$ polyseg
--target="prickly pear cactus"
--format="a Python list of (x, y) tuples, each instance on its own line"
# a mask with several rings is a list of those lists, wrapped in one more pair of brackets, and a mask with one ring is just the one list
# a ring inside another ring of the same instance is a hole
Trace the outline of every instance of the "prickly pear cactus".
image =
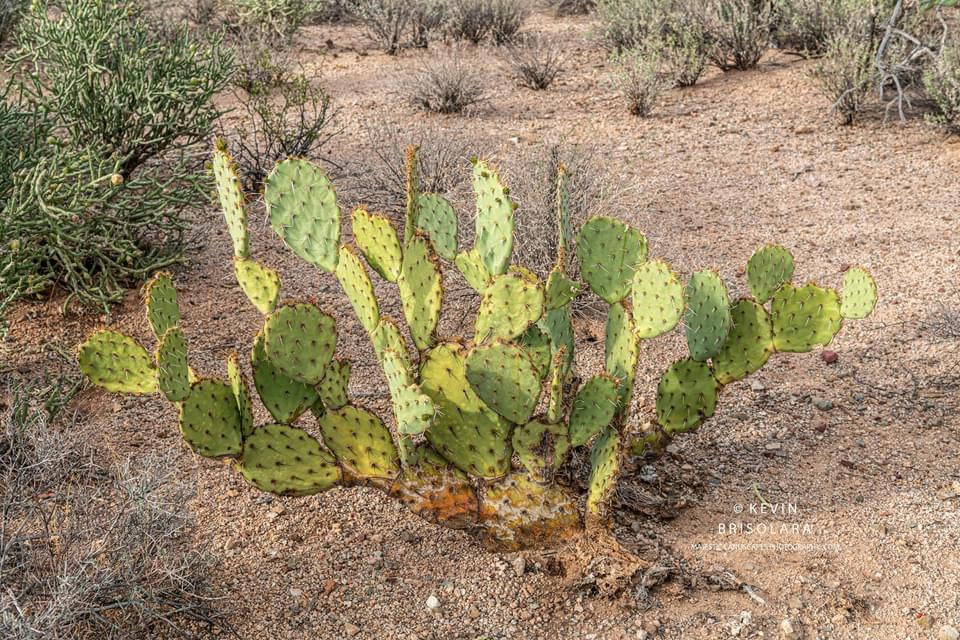
[[(477, 230), (474, 247), (457, 247), (457, 215), (448, 201), (420, 189), (415, 148), (408, 153), (405, 227), (400, 234), (384, 216), (357, 209), (350, 218), (354, 245), (340, 244), (340, 207), (331, 182), (319, 167), (305, 160), (284, 160), (270, 173), (264, 195), (272, 227), (293, 252), (338, 282), (367, 337), (384, 377), (379, 389), (394, 415), (378, 417), (351, 398), (350, 388), (359, 382), (377, 388), (370, 376), (350, 384), (351, 361), (336, 357), (337, 325), (332, 315), (312, 302), (281, 300), (280, 274), (253, 258), (244, 200), (227, 149), (218, 143), (212, 167), (234, 253), (233, 266), (239, 288), (264, 315), (262, 327), (252, 332), (249, 366), (234, 354), (226, 360), (226, 377), (199, 377), (192, 371), (172, 277), (159, 273), (144, 290), (148, 324), (156, 340), (152, 353), (134, 339), (112, 331), (96, 331), (78, 348), (78, 365), (91, 382), (109, 391), (133, 394), (161, 393), (178, 407), (182, 437), (200, 456), (229, 459), (249, 485), (281, 495), (308, 495), (358, 483), (381, 490), (431, 522), (476, 532), (489, 545), (507, 549), (560, 544), (605, 524), (614, 505), (617, 481), (630, 467), (624, 457), (659, 452), (671, 437), (694, 430), (715, 413), (724, 387), (755, 373), (779, 352), (803, 352), (830, 343), (845, 321), (867, 317), (877, 304), (877, 284), (864, 268), (853, 267), (844, 274), (842, 293), (815, 284), (793, 285), (794, 258), (786, 248), (768, 244), (749, 258), (746, 271), (750, 297), (731, 303), (721, 275), (711, 270), (697, 271), (684, 282), (665, 261), (647, 259), (647, 238), (620, 219), (593, 217), (575, 235), (569, 208), (569, 175), (561, 168), (555, 186), (557, 261), (544, 283), (522, 266), (511, 264), (515, 205), (493, 166), (478, 160), (473, 164)], [(573, 304), (587, 288), (607, 302), (602, 371), (578, 371)], [(666, 368), (653, 395), (632, 404), (635, 371), (646, 341), (676, 331), (681, 323), (689, 353)], [(457, 269), (477, 294), (477, 315), (470, 339), (438, 336), (445, 271)], [(554, 480), (577, 451), (590, 460), (589, 476), (580, 478), (584, 496)], [(385, 316), (371, 277), (396, 285), (406, 327)], [(586, 288), (569, 272), (576, 249)], [(271, 418), (258, 426), (254, 394)], [(646, 407), (640, 420), (630, 419), (632, 405)], [(639, 437), (631, 429), (634, 422), (649, 425)]]

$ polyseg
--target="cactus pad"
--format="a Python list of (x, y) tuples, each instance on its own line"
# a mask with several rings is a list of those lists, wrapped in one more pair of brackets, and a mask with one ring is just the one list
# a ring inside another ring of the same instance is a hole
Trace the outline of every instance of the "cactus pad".
[(708, 364), (689, 359), (685, 359), (673, 363), (660, 379), (657, 390), (656, 409), (658, 423), (670, 434), (686, 432), (696, 428), (704, 419), (712, 416), (715, 410), (718, 393), (718, 384)]
[(574, 336), (570, 305), (555, 310), (547, 311), (538, 323), (538, 327), (549, 337), (551, 345), (551, 359), (562, 350), (564, 354), (562, 378), (566, 379), (573, 361), (574, 353)]
[(176, 290), (173, 285), (170, 274), (165, 272), (155, 274), (144, 288), (144, 298), (147, 318), (158, 340), (164, 336), (169, 329), (179, 325), (180, 317)]
[(480, 522), (485, 528), (485, 534), (496, 547), (502, 549), (527, 549), (555, 545), (578, 536), (581, 532), (581, 524), (576, 497), (557, 485), (541, 485), (525, 474), (515, 473), (497, 482), (485, 486), (482, 490), (479, 513)]
[(246, 438), (253, 432), (253, 407), (249, 391), (249, 386), (240, 368), (238, 355), (234, 353), (227, 359), (227, 370), (231, 388), (235, 397), (240, 417), (240, 428), (242, 438)]
[(179, 402), (185, 400), (190, 394), (191, 384), (187, 359), (187, 343), (182, 331), (177, 327), (170, 327), (157, 345), (156, 356), (158, 372), (158, 387), (170, 402)]
[(460, 252), (454, 260), (455, 264), (471, 288), (482, 294), (490, 284), (491, 276), (478, 251), (474, 248), (468, 252)]
[(496, 341), (488, 344), (475, 347), (466, 358), (466, 375), (472, 388), (484, 403), (503, 417), (517, 424), (522, 424), (527, 422), (535, 409), (541, 392), (540, 380), (535, 367), (529, 356), (517, 345), (500, 341)]
[(268, 316), (263, 329), (265, 353), (275, 367), (287, 377), (315, 386), (323, 379), (326, 367), (331, 360), (335, 351), (337, 338), (334, 319), (311, 304), (297, 303), (282, 306)]
[(561, 268), (557, 267), (550, 272), (546, 283), (545, 306), (546, 310), (554, 310), (569, 304), (579, 293), (580, 288), (578, 284), (569, 278)]
[(398, 431), (401, 435), (414, 435), (422, 433), (429, 428), (437, 411), (431, 398), (424, 394), (418, 385), (414, 384), (408, 366), (398, 354), (391, 350), (383, 352), (382, 364), (390, 393)]
[(610, 424), (616, 414), (619, 401), (619, 384), (615, 378), (606, 374), (601, 374), (593, 377), (582, 386), (574, 398), (573, 405), (570, 416), (570, 440), (572, 446), (580, 446), (585, 444), (595, 435), (599, 433)]
[(458, 216), (448, 201), (438, 194), (419, 194), (417, 201), (416, 226), (428, 235), (436, 253), (445, 259), (451, 261), (455, 259), (457, 251)]
[(570, 256), (574, 250), (574, 237), (570, 214), (569, 171), (563, 166), (559, 166), (555, 185), (556, 193), (555, 210), (558, 236), (557, 241), (557, 263), (560, 270), (565, 270), (568, 265)]
[(340, 233), (340, 210), (332, 184), (320, 168), (306, 160), (290, 159), (278, 163), (266, 180), (264, 199), (273, 229), (296, 254), (309, 263), (328, 272), (333, 272), (337, 264)]
[(379, 309), (371, 282), (361, 260), (354, 252), (350, 246), (344, 245), (339, 248), (339, 258), (336, 270), (336, 276), (362, 325), (368, 333), (374, 333), (379, 323)]
[(409, 456), (408, 465), (397, 480), (390, 487), (390, 495), (400, 500), (414, 513), (430, 521), (454, 528), (468, 528), (476, 525), (477, 510), (479, 506), (476, 493), (466, 474), (452, 466), (428, 445), (423, 444), (416, 447)]
[(428, 353), (421, 369), (421, 388), (433, 401), (437, 409), (437, 414), (431, 427), (426, 433), (427, 440), (446, 459), (465, 472), (479, 477), (490, 478), (502, 476), (509, 470), (511, 454), (509, 425), (481, 401), (467, 380), (462, 346), (455, 343), (438, 344)]
[(533, 479), (539, 482), (549, 482), (554, 472), (562, 466), (566, 460), (570, 449), (570, 441), (565, 424), (550, 424), (539, 421), (532, 421), (517, 427), (514, 431), (512, 441), (514, 450), (521, 462), (528, 471)]
[(667, 264), (659, 260), (653, 260), (640, 265), (636, 270), (632, 285), (632, 298), (635, 330), (638, 338), (647, 339), (655, 338), (674, 329), (683, 314), (684, 308), (683, 286), (677, 276)]
[(827, 346), (842, 325), (839, 298), (834, 290), (819, 287), (811, 282), (801, 287), (785, 284), (772, 297), (771, 308), (775, 350), (782, 352), (808, 352), (818, 345)]
[(337, 484), (341, 478), (341, 471), (330, 454), (323, 450), (319, 442), (304, 430), (281, 424), (268, 424), (255, 430), (245, 443), (242, 457), (237, 465), (238, 470), (251, 485), (265, 491), (280, 495), (303, 496), (322, 492)]
[(618, 432), (609, 426), (597, 440), (591, 451), (591, 468), (587, 501), (587, 509), (589, 514), (602, 517), (606, 512), (607, 507), (616, 485), (616, 481), (620, 474), (621, 466), (620, 438)]
[(280, 294), (281, 282), (279, 274), (274, 270), (260, 264), (254, 260), (245, 258), (235, 257), (234, 262), (236, 279), (241, 289), (256, 308), (263, 314), (269, 314), (275, 309)]
[(619, 400), (621, 410), (626, 409), (631, 400), (635, 371), (639, 355), (639, 345), (633, 329), (633, 324), (628, 311), (623, 303), (615, 303), (610, 306), (605, 335), (605, 372), (616, 379), (619, 384)]
[(289, 424), (316, 403), (319, 397), (316, 391), (312, 386), (286, 376), (274, 366), (265, 353), (262, 331), (255, 340), (251, 356), (254, 384), (261, 401), (276, 421)]
[(205, 457), (235, 456), (241, 452), (242, 446), (241, 418), (235, 395), (229, 383), (214, 379), (204, 379), (194, 383), (187, 398), (180, 406), (180, 427), (182, 435), (194, 451)]
[(544, 294), (540, 285), (517, 273), (508, 273), (494, 278), (483, 294), (476, 322), (476, 341), (481, 342), (499, 338), (507, 340), (517, 337), (542, 316)]
[(381, 317), (380, 321), (375, 332), (371, 333), (371, 340), (379, 361), (382, 365), (383, 355), (388, 349), (394, 351), (402, 360), (406, 369), (410, 370), (411, 365), (406, 343), (397, 326), (390, 318)]
[(762, 305), (769, 300), (782, 285), (790, 282), (794, 272), (794, 260), (790, 251), (780, 245), (768, 245), (757, 250), (749, 259), (746, 270), (748, 286), (754, 299)]
[(338, 409), (348, 403), (348, 387), (352, 363), (348, 360), (334, 359), (327, 367), (323, 380), (317, 386), (317, 390), (325, 407), (332, 409)]
[(401, 245), (395, 230), (389, 220), (384, 215), (372, 214), (362, 208), (357, 208), (352, 214), (352, 230), (355, 242), (372, 268), (389, 282), (396, 282), (400, 274), (402, 255)]
[(364, 478), (391, 478), (399, 472), (398, 456), (390, 432), (380, 419), (368, 411), (349, 405), (336, 410), (328, 410), (318, 420), (324, 443), (352, 475)]
[(473, 186), (476, 197), (476, 235), (475, 246), (488, 272), (494, 276), (505, 273), (512, 255), (515, 205), (509, 196), (509, 191), (501, 182), (495, 170), (483, 161), (475, 161), (473, 169)]
[(554, 356), (550, 365), (550, 380), (547, 418), (548, 422), (555, 423), (560, 421), (564, 414), (564, 371), (565, 349), (561, 348)]
[(81, 371), (94, 384), (108, 391), (121, 393), (140, 394), (155, 393), (158, 389), (157, 371), (152, 359), (146, 350), (130, 337), (112, 331), (100, 330), (91, 335), (80, 347), (78, 353), (78, 364)]
[(773, 351), (772, 327), (770, 317), (764, 307), (752, 300), (745, 299), (739, 301), (731, 308), (732, 326), (724, 346), (712, 359), (716, 378), (722, 385), (742, 379), (758, 370), (766, 363)]
[(421, 350), (429, 348), (433, 344), (435, 330), (441, 313), (443, 288), (440, 268), (430, 248), (429, 241), (423, 236), (418, 235), (411, 238), (403, 257), (401, 273), (398, 281), (403, 309), (415, 344)]
[(535, 368), (541, 381), (545, 378), (550, 369), (551, 361), (551, 348), (550, 339), (537, 325), (532, 325), (519, 337), (519, 343), (533, 362)]
[(582, 275), (593, 292), (611, 304), (621, 301), (629, 294), (635, 268), (647, 259), (647, 242), (643, 234), (620, 221), (607, 217), (593, 217), (580, 230), (577, 246)]
[(872, 276), (862, 267), (852, 267), (846, 271), (844, 276), (840, 309), (842, 317), (850, 319), (862, 319), (870, 315), (875, 307), (878, 298), (877, 293), (877, 286)]
[(213, 154), (213, 168), (222, 210), (224, 214), (228, 231), (232, 241), (235, 256), (245, 258), (249, 256), (249, 236), (247, 226), (247, 216), (244, 204), (244, 198), (235, 164), (222, 145), (219, 143)]
[(684, 291), (684, 297), (687, 308), (684, 318), (688, 348), (692, 358), (699, 361), (704, 361), (717, 353), (725, 342), (731, 325), (730, 304), (726, 288), (720, 276), (712, 270), (702, 270), (691, 276)]

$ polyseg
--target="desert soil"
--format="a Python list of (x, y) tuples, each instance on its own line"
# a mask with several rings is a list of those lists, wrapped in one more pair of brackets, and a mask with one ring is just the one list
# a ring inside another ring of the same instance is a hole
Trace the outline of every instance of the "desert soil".
[[(592, 19), (536, 15), (528, 28), (553, 34), (565, 47), (564, 73), (546, 93), (515, 88), (490, 48), (468, 54), (489, 74), (490, 100), (466, 117), (417, 114), (397, 93), (395, 83), (425, 52), (381, 55), (351, 26), (311, 26), (301, 39), (300, 61), (334, 95), (344, 132), (330, 152), (335, 157), (372, 158), (366, 129), (372, 120), (437, 136), (464, 135), (503, 157), (524, 146), (557, 141), (584, 145), (633, 195), (631, 206), (607, 211), (646, 231), (653, 253), (686, 274), (705, 265), (717, 268), (736, 296), (745, 293), (744, 265), (753, 248), (772, 240), (792, 248), (797, 258), (797, 279), (838, 286), (847, 264), (863, 264), (876, 276), (882, 299), (869, 320), (848, 324), (830, 347), (839, 359), (828, 365), (818, 353), (777, 357), (756, 378), (727, 387), (716, 417), (695, 434), (677, 439), (663, 459), (639, 463), (631, 505), (617, 514), (617, 533), (623, 544), (671, 571), (664, 581), (611, 598), (598, 596), (553, 572), (549, 553), (493, 554), (465, 534), (428, 525), (377, 492), (351, 488), (302, 499), (269, 497), (250, 488), (226, 465), (195, 458), (180, 442), (173, 409), (158, 399), (114, 397), (90, 388), (79, 397), (78, 437), (90, 438), (118, 457), (176, 446), (183, 476), (197, 485), (190, 508), (221, 561), (213, 579), (223, 590), (230, 621), (243, 639), (303, 639), (726, 638), (783, 638), (786, 619), (801, 638), (936, 639), (942, 625), (960, 626), (960, 453), (958, 342), (937, 325), (938, 313), (958, 307), (959, 141), (920, 120), (883, 124), (880, 112), (852, 128), (836, 127), (807, 75), (809, 63), (771, 51), (756, 71), (722, 74), (713, 70), (693, 89), (669, 91), (649, 119), (629, 117), (611, 82)], [(234, 283), (227, 236), (216, 208), (202, 210), (186, 266), (174, 273), (196, 370), (221, 376), (229, 352), (246, 353), (260, 319)], [(105, 323), (153, 344), (135, 291), (110, 318), (58, 313), (60, 299), (18, 307), (5, 348), (6, 370), (27, 374), (58, 364), (90, 330)], [(295, 261), (257, 213), (253, 249), (260, 259), (282, 270), (287, 298), (314, 297), (337, 315), (342, 352), (358, 360), (351, 389), (366, 406), (384, 410), (385, 384), (335, 283)], [(684, 350), (681, 333), (644, 346), (637, 382), (638, 413), (649, 412), (658, 375)], [(596, 371), (602, 345), (584, 340), (577, 366)], [(602, 332), (602, 318), (587, 315), (579, 320), (581, 336)]]

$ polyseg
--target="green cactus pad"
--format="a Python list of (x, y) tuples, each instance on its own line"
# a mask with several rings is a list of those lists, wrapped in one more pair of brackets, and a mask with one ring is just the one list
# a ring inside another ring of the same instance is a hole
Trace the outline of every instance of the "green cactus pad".
[(447, 260), (452, 261), (456, 258), (457, 250), (458, 218), (456, 212), (448, 201), (440, 195), (429, 193), (419, 195), (417, 202), (417, 209), (416, 224), (419, 229), (427, 234), (437, 254)]
[(581, 387), (574, 398), (573, 405), (570, 416), (570, 439), (572, 446), (580, 446), (585, 444), (595, 435), (599, 433), (610, 424), (616, 414), (619, 401), (619, 385), (617, 379), (607, 374), (601, 374), (590, 379)]
[(328, 272), (333, 272), (337, 264), (340, 233), (340, 210), (332, 184), (320, 168), (306, 160), (288, 159), (277, 164), (267, 179), (264, 191), (264, 199), (273, 229), (296, 254), (309, 263)]
[(574, 336), (570, 306), (567, 305), (558, 309), (546, 312), (537, 325), (549, 338), (551, 343), (551, 360), (562, 350), (564, 354), (562, 377), (566, 380), (573, 362), (574, 352)]
[(790, 282), (794, 272), (794, 259), (789, 250), (779, 245), (768, 245), (757, 250), (749, 259), (746, 270), (748, 286), (754, 299), (761, 304), (766, 303), (781, 286)]
[(827, 346), (843, 324), (839, 300), (835, 290), (822, 288), (810, 283), (799, 288), (789, 284), (784, 285), (774, 294), (771, 304), (771, 310), (774, 338), (774, 348), (780, 352), (808, 352), (818, 345)]
[(334, 355), (337, 337), (334, 318), (320, 311), (315, 305), (304, 303), (295, 303), (282, 306), (268, 316), (263, 329), (265, 353), (276, 368), (287, 377), (315, 386), (323, 379), (326, 367)]
[(771, 319), (764, 307), (752, 300), (745, 299), (737, 302), (731, 309), (732, 327), (723, 348), (712, 358), (716, 378), (722, 385), (744, 378), (760, 369), (767, 361), (773, 352), (773, 341)]
[(605, 334), (605, 372), (616, 379), (619, 385), (619, 394), (620, 408), (625, 409), (629, 404), (632, 396), (634, 377), (639, 355), (639, 345), (633, 329), (633, 324), (629, 312), (623, 303), (615, 303), (610, 306)]
[(611, 304), (621, 301), (629, 294), (635, 268), (647, 259), (647, 241), (643, 234), (620, 221), (606, 217), (593, 217), (581, 228), (577, 245), (577, 252), (582, 274), (592, 291)]
[(569, 278), (561, 268), (557, 267), (550, 272), (547, 280), (545, 298), (545, 309), (552, 310), (558, 309), (570, 303), (580, 293), (580, 286), (575, 282)]
[(326, 411), (318, 421), (323, 438), (323, 442), (352, 475), (364, 478), (393, 478), (400, 470), (397, 452), (389, 430), (377, 416), (365, 410), (349, 405), (339, 409)]
[(172, 402), (179, 402), (185, 400), (190, 394), (191, 384), (187, 359), (187, 342), (181, 330), (177, 327), (170, 327), (157, 345), (156, 355), (159, 388), (166, 398)]
[(514, 473), (494, 483), (486, 484), (481, 490), (479, 517), (480, 523), (485, 529), (484, 534), (497, 549), (526, 549), (556, 546), (573, 540), (582, 534), (581, 521), (576, 496), (555, 484), (542, 485), (523, 473)]
[(218, 145), (213, 154), (213, 168), (222, 210), (224, 214), (228, 231), (232, 241), (235, 256), (244, 258), (249, 257), (249, 235), (247, 225), (247, 215), (244, 204), (244, 197), (234, 161), (226, 151), (223, 145)]
[(723, 347), (731, 327), (730, 303), (726, 288), (720, 276), (712, 270), (702, 270), (691, 276), (684, 291), (684, 298), (687, 308), (684, 318), (688, 348), (692, 358), (699, 361), (705, 361), (714, 355)]
[(574, 236), (570, 213), (569, 172), (565, 167), (559, 166), (556, 181), (556, 197), (555, 208), (558, 238), (557, 239), (557, 266), (563, 271), (567, 268), (570, 256), (574, 250)]
[(144, 394), (153, 393), (158, 390), (158, 375), (153, 360), (145, 349), (130, 337), (112, 331), (100, 330), (91, 335), (78, 349), (78, 364), (81, 371), (92, 383), (108, 391), (133, 394)]
[(266, 356), (262, 331), (256, 338), (252, 349), (251, 360), (254, 384), (261, 401), (276, 421), (283, 423), (291, 423), (304, 412), (316, 403), (319, 397), (313, 386), (293, 379), (281, 373)]
[(632, 298), (635, 330), (638, 338), (647, 339), (655, 338), (674, 329), (683, 314), (684, 308), (683, 286), (678, 277), (667, 264), (659, 260), (652, 260), (639, 266), (634, 276), (632, 286)]
[(260, 264), (254, 260), (245, 258), (235, 257), (234, 262), (236, 279), (241, 289), (255, 307), (263, 314), (269, 314), (275, 309), (279, 298), (281, 283), (280, 276), (275, 270)]
[(412, 377), (407, 364), (400, 355), (391, 350), (386, 350), (381, 360), (391, 397), (398, 432), (403, 435), (414, 435), (421, 434), (429, 428), (436, 413), (436, 408), (431, 398), (423, 393), (418, 385), (414, 384)]
[(510, 425), (484, 404), (473, 390), (466, 377), (463, 348), (455, 342), (438, 345), (428, 352), (421, 370), (421, 388), (432, 399), (437, 409), (437, 414), (426, 436), (431, 445), (449, 461), (463, 471), (477, 477), (488, 478), (500, 477), (509, 471), (511, 454), (510, 437)]
[(234, 352), (227, 360), (228, 379), (237, 403), (240, 419), (241, 436), (245, 439), (253, 432), (253, 407), (247, 381), (240, 368), (238, 355)]
[(352, 217), (352, 230), (355, 242), (372, 268), (385, 279), (390, 282), (396, 282), (400, 274), (402, 255), (401, 245), (395, 230), (389, 220), (383, 215), (370, 213), (362, 207), (354, 211)]
[(714, 414), (718, 393), (718, 383), (708, 365), (691, 359), (685, 359), (673, 363), (662, 376), (658, 384), (656, 402), (657, 422), (670, 434), (687, 432), (697, 427), (704, 418), (709, 418)]
[(356, 315), (364, 329), (371, 334), (377, 329), (379, 322), (379, 307), (375, 296), (373, 287), (361, 260), (354, 252), (350, 246), (344, 245), (339, 249), (339, 259), (336, 269), (336, 276), (352, 306)]
[(541, 381), (546, 377), (550, 369), (551, 359), (551, 346), (550, 339), (537, 325), (532, 325), (519, 337), (519, 343), (530, 358), (533, 363)]
[(608, 505), (616, 486), (616, 482), (621, 470), (620, 436), (616, 430), (608, 427), (596, 441), (591, 451), (591, 468), (587, 501), (587, 510), (590, 515), (601, 517), (606, 513)]
[(509, 196), (509, 191), (501, 182), (495, 170), (483, 161), (475, 161), (473, 169), (473, 186), (476, 197), (476, 234), (475, 247), (479, 253), (488, 272), (494, 276), (505, 273), (512, 255), (515, 205)]
[(351, 362), (348, 360), (334, 359), (327, 367), (323, 380), (317, 386), (317, 390), (325, 406), (330, 409), (338, 409), (348, 403), (348, 387), (351, 370)]
[(460, 252), (456, 257), (454, 262), (458, 269), (464, 277), (470, 287), (477, 292), (482, 294), (489, 285), (492, 277), (482, 259), (479, 252), (475, 248), (467, 252)]
[(521, 462), (535, 480), (542, 482), (548, 482), (552, 477), (554, 472), (563, 465), (570, 450), (570, 441), (565, 424), (550, 424), (540, 421), (532, 421), (517, 427), (514, 431), (512, 439), (513, 448)]
[(844, 276), (840, 309), (842, 317), (850, 319), (860, 319), (865, 318), (871, 314), (876, 305), (878, 297), (876, 283), (872, 276), (862, 267), (852, 267), (846, 271)]
[(520, 335), (543, 315), (544, 307), (544, 294), (541, 286), (518, 273), (509, 273), (495, 277), (483, 294), (476, 323), (476, 342), (482, 342), (498, 338), (508, 340)]
[(417, 235), (413, 237), (407, 246), (403, 257), (401, 273), (398, 281), (402, 305), (415, 345), (421, 350), (429, 348), (434, 340), (434, 334), (441, 312), (443, 292), (441, 270), (431, 250), (429, 242), (424, 236)]
[(205, 457), (235, 456), (241, 453), (242, 447), (241, 417), (235, 396), (229, 383), (214, 379), (204, 379), (193, 383), (188, 398), (180, 405), (180, 429), (184, 438), (194, 451)]
[(322, 492), (336, 485), (341, 479), (341, 471), (332, 456), (324, 450), (318, 441), (302, 429), (280, 424), (268, 424), (255, 430), (245, 443), (242, 457), (236, 466), (248, 483), (259, 489), (279, 495), (303, 496)]
[(170, 328), (178, 326), (180, 321), (180, 316), (176, 291), (169, 273), (159, 272), (144, 286), (144, 299), (147, 318), (158, 340), (162, 338)]
[(483, 402), (500, 415), (514, 423), (522, 424), (527, 422), (535, 409), (541, 392), (540, 380), (533, 362), (523, 349), (517, 345), (500, 341), (496, 341), (488, 344), (475, 347), (466, 358), (466, 376), (472, 388)]
[(547, 419), (551, 423), (556, 423), (560, 421), (564, 414), (564, 369), (565, 349), (561, 348), (553, 357), (550, 367), (550, 378)]
[(371, 335), (371, 340), (377, 355), (378, 360), (382, 365), (383, 353), (388, 350), (394, 351), (402, 360), (406, 369), (411, 370), (411, 365), (409, 355), (407, 348), (407, 344), (395, 322), (389, 318), (383, 317), (382, 316), (376, 330)]

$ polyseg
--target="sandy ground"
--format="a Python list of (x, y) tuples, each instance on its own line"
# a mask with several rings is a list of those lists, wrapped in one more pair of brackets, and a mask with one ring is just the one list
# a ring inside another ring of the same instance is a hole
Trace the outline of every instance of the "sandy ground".
[[(414, 113), (395, 91), (395, 81), (423, 52), (388, 57), (362, 45), (356, 29), (312, 26), (303, 37), (302, 61), (309, 72), (319, 72), (338, 105), (345, 134), (332, 154), (362, 153), (363, 126), (371, 120), (471, 137), (502, 156), (519, 146), (558, 140), (586, 144), (633, 193), (632, 207), (608, 211), (646, 231), (654, 254), (686, 273), (706, 265), (718, 269), (735, 295), (746, 291), (742, 268), (754, 248), (772, 239), (794, 249), (798, 278), (838, 286), (844, 266), (863, 263), (877, 278), (882, 302), (871, 319), (846, 326), (832, 346), (840, 360), (829, 366), (816, 354), (777, 357), (755, 379), (728, 387), (715, 418), (694, 435), (680, 438), (662, 459), (641, 466), (632, 485), (652, 497), (650, 509), (620, 511), (616, 527), (623, 544), (684, 567), (660, 585), (607, 599), (577, 589), (553, 572), (549, 553), (491, 554), (465, 534), (432, 527), (378, 493), (362, 489), (337, 490), (307, 499), (272, 498), (253, 491), (226, 466), (182, 454), (184, 477), (198, 478), (192, 511), (222, 560), (214, 579), (223, 587), (231, 620), (242, 638), (301, 639), (726, 638), (782, 637), (785, 618), (801, 638), (935, 639), (942, 625), (960, 626), (960, 454), (958, 343), (931, 324), (944, 304), (957, 308), (960, 143), (919, 120), (883, 126), (873, 115), (856, 128), (835, 127), (807, 77), (805, 62), (772, 53), (756, 71), (724, 74), (713, 71), (695, 88), (668, 92), (651, 118), (639, 120), (625, 113), (587, 19), (539, 16), (530, 27), (555, 34), (565, 43), (565, 71), (554, 87), (541, 93), (515, 88), (487, 48), (471, 54), (489, 70), (491, 99), (468, 117)], [(202, 214), (188, 265), (175, 274), (196, 370), (221, 376), (230, 351), (246, 352), (260, 319), (233, 282), (227, 237), (219, 213), (211, 206)], [(352, 390), (366, 406), (384, 409), (384, 387), (355, 319), (348, 313), (333, 281), (299, 265), (260, 218), (255, 217), (254, 252), (260, 259), (281, 269), (287, 297), (315, 296), (338, 316), (341, 350), (357, 359)], [(158, 399), (118, 398), (91, 389), (81, 395), (79, 437), (95, 438), (120, 456), (177, 443), (174, 410)], [(17, 308), (5, 353), (10, 368), (26, 373), (56, 362), (104, 318), (57, 315), (53, 302)], [(645, 346), (636, 384), (640, 411), (649, 411), (658, 376), (683, 347), (679, 333)], [(135, 292), (110, 319), (116, 327), (152, 344)], [(584, 342), (578, 360), (580, 368), (597, 367), (601, 344)], [(600, 331), (601, 317), (580, 320), (583, 335)], [(747, 588), (718, 589), (715, 577), (722, 576)], [(442, 604), (436, 612), (424, 604), (432, 594)]]

